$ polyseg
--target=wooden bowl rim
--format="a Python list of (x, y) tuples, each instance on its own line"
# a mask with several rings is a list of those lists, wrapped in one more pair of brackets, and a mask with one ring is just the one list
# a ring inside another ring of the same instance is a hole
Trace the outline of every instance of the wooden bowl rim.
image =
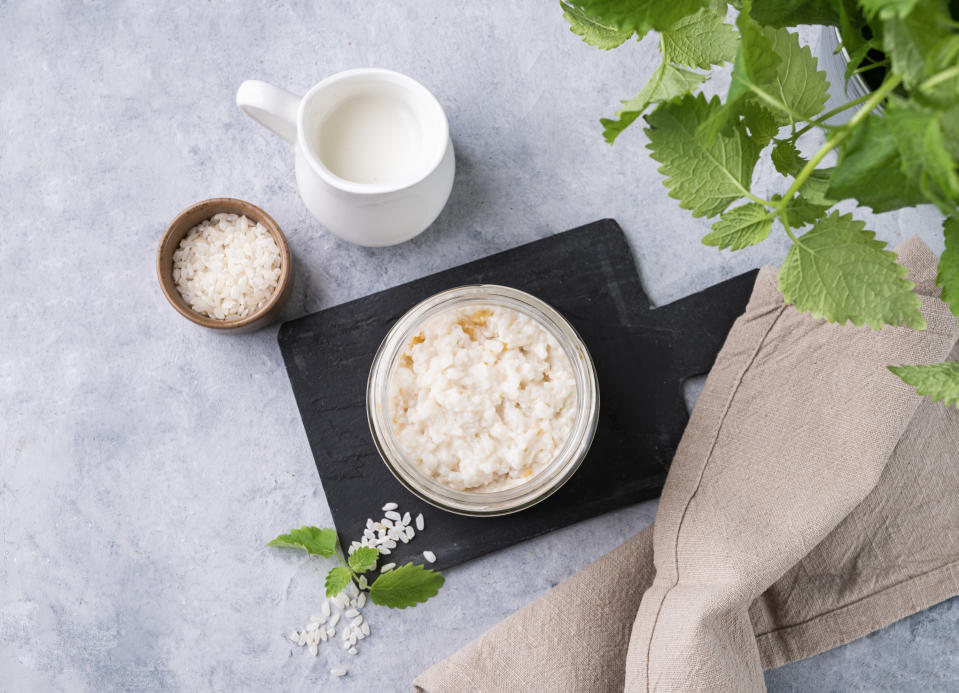
[[(262, 318), (274, 308), (284, 295), (284, 290), (291, 277), (292, 259), (286, 238), (276, 221), (261, 208), (249, 202), (236, 198), (219, 197), (199, 201), (180, 211), (169, 224), (161, 238), (156, 257), (156, 270), (161, 289), (169, 302), (181, 315), (198, 325), (217, 330), (233, 330), (247, 326)], [(240, 214), (262, 224), (271, 234), (278, 246), (281, 257), (281, 271), (275, 289), (269, 300), (256, 311), (242, 318), (230, 320), (222, 320), (208, 317), (193, 310), (180, 295), (172, 276), (172, 250), (168, 266), (163, 260), (164, 252), (172, 242), (178, 245), (187, 232), (204, 219), (208, 219), (219, 213)], [(205, 214), (192, 222), (184, 221), (202, 208)]]

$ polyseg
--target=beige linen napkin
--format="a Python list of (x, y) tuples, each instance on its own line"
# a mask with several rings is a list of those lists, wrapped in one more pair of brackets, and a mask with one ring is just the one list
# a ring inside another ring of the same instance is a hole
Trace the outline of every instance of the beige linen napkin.
[(932, 362), (959, 356), (957, 323), (934, 289), (936, 257), (915, 238), (898, 249), (922, 298), (927, 332), (888, 327), (878, 332), (828, 324), (784, 306), (771, 268), (761, 271), (745, 314), (736, 322), (708, 378), (675, 457), (653, 527), (648, 528), (417, 678), (414, 686), (427, 693), (451, 691), (762, 691), (762, 669), (816, 654), (959, 593), (959, 412), (921, 399), (884, 368), (887, 364)]

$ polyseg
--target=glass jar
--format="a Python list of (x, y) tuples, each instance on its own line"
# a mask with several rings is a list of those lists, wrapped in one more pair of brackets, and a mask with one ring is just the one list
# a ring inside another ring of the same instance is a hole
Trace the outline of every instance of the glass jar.
[[(571, 324), (548, 304), (525, 292), (499, 285), (468, 285), (438, 293), (415, 306), (399, 319), (387, 334), (375, 355), (368, 381), (366, 402), (369, 425), (374, 442), (385, 464), (397, 479), (413, 493), (434, 506), (455, 513), (474, 516), (497, 516), (519, 511), (542, 501), (562, 486), (575, 472), (587, 454), (597, 427), (599, 408), (599, 391), (596, 371), (586, 346)], [(511, 487), (490, 491), (462, 491), (451, 488), (433, 479), (405, 454), (398, 443), (391, 421), (389, 397), (389, 387), (397, 362), (405, 347), (431, 317), (451, 309), (482, 306), (502, 307), (514, 310), (534, 320), (551, 334), (565, 351), (575, 377), (577, 410), (569, 436), (551, 462), (539, 472)]]

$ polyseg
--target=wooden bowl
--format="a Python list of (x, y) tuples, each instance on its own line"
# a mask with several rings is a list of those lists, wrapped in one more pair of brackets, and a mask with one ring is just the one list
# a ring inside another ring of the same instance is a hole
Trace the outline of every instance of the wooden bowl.
[[(251, 203), (232, 198), (213, 198), (196, 203), (180, 212), (171, 222), (162, 237), (156, 259), (157, 274), (162, 291), (172, 306), (182, 315), (198, 325), (223, 332), (239, 333), (251, 332), (266, 326), (276, 320), (290, 296), (293, 284), (293, 266), (292, 257), (285, 237), (278, 225), (266, 212)], [(218, 213), (229, 213), (241, 215), (261, 224), (270, 232), (280, 251), (281, 259), (280, 274), (276, 288), (270, 299), (256, 311), (245, 317), (237, 319), (223, 320), (208, 317), (193, 310), (183, 299), (176, 286), (172, 275), (173, 267), (173, 255), (183, 237), (195, 226)]]

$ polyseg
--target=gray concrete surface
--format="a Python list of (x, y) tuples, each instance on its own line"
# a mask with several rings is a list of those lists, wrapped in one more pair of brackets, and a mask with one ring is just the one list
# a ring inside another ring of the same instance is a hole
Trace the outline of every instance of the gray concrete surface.
[[(152, 268), (157, 241), (168, 220), (191, 202), (223, 194), (243, 198), (265, 207), (286, 231), (296, 258), (296, 288), (285, 316), (294, 317), (599, 218), (614, 217), (626, 229), (651, 299), (660, 305), (754, 266), (778, 262), (787, 246), (780, 235), (755, 249), (731, 255), (699, 244), (708, 223), (693, 219), (667, 196), (638, 127), (611, 148), (602, 141), (597, 121), (638, 90), (655, 61), (651, 40), (606, 53), (587, 47), (568, 31), (556, 2), (392, 2), (0, 2), (0, 664), (0, 691), (304, 690), (403, 691), (414, 676), (652, 521), (655, 502), (615, 512), (451, 570), (441, 596), (409, 612), (370, 611), (375, 634), (355, 659), (329, 647), (316, 660), (291, 648), (282, 635), (314, 611), (322, 586), (321, 563), (264, 547), (274, 534), (301, 523), (326, 524), (330, 518), (271, 329), (239, 338), (212, 334), (186, 322), (165, 303)], [(239, 113), (232, 99), (243, 79), (260, 77), (301, 92), (327, 74), (355, 66), (382, 66), (409, 73), (432, 89), (447, 109), (458, 159), (457, 179), (448, 207), (430, 230), (404, 246), (376, 251), (350, 246), (325, 233), (308, 215), (294, 189), (292, 154), (286, 144)], [(768, 673), (771, 691), (956, 690), (959, 685), (959, 602), (952, 600), (845, 647)], [(918, 232), (938, 251), (942, 247), (936, 213), (926, 208), (864, 219), (892, 243)], [(757, 174), (758, 190), (781, 185), (767, 164)], [(349, 677), (331, 683), (328, 669), (345, 661)]]

